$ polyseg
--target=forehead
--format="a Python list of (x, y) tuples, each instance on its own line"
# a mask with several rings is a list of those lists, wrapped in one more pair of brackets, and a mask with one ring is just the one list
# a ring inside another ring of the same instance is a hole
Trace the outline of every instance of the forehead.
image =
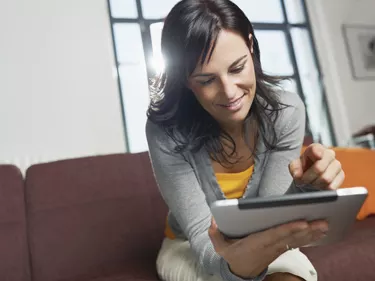
[(225, 30), (221, 30), (218, 35), (215, 47), (212, 53), (210, 60), (202, 65), (199, 64), (196, 69), (196, 71), (203, 71), (212, 72), (216, 70), (220, 70), (222, 68), (226, 68), (230, 66), (233, 62), (242, 56), (250, 53), (250, 51), (246, 44), (245, 40), (238, 34), (232, 31)]

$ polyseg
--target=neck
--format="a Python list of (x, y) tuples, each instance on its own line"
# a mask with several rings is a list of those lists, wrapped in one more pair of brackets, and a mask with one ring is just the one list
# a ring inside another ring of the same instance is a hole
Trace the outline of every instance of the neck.
[(227, 132), (233, 139), (238, 139), (242, 137), (244, 133), (244, 122), (239, 122), (241, 123), (231, 124), (222, 125), (222, 127), (226, 133)]

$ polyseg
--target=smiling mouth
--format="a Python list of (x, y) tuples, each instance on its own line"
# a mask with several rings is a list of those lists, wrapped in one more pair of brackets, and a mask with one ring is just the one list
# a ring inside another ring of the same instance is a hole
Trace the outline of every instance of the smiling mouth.
[(230, 103), (226, 104), (218, 104), (223, 107), (228, 108), (236, 107), (240, 103), (242, 99), (245, 95), (244, 93), (243, 95), (234, 101)]

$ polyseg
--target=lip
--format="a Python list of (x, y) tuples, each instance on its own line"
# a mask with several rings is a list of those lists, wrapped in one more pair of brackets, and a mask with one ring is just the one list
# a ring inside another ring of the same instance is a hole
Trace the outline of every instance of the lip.
[(219, 106), (225, 109), (232, 111), (236, 111), (241, 108), (243, 103), (242, 102), (243, 98), (245, 95), (244, 93), (243, 95), (232, 102), (228, 104), (219, 104)]

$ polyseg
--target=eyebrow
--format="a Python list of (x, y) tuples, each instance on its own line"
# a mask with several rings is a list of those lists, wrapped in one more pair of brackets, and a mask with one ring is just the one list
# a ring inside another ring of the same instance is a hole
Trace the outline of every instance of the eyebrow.
[[(200, 73), (192, 75), (192, 78), (201, 77), (209, 77), (215, 75), (212, 73)], [(240, 62), (245, 58), (248, 56), (246, 55), (243, 56), (234, 61), (229, 67), (230, 68), (234, 67), (236, 65)]]

